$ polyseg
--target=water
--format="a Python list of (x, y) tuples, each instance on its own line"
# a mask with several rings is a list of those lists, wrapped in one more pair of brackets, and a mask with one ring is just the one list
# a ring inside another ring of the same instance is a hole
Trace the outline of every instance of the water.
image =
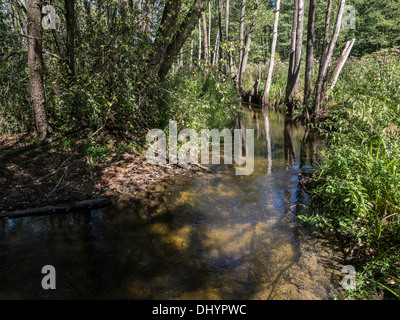
[[(334, 293), (340, 292), (338, 276), (340, 269), (337, 253), (332, 242), (313, 235), (312, 231), (301, 226), (295, 217), (304, 207), (308, 197), (298, 186), (300, 172), (309, 170), (316, 159), (313, 152), (319, 148), (316, 136), (272, 111), (265, 113), (251, 109), (240, 122), (241, 127), (255, 129), (255, 162), (253, 175), (237, 176), (232, 165), (213, 165), (214, 173), (202, 173), (189, 177), (174, 177), (167, 183), (155, 184), (140, 203), (126, 196), (116, 205), (102, 210), (15, 219), (0, 220), (0, 298), (5, 299), (188, 299), (332, 299)], [(57, 290), (43, 290), (41, 285), (43, 265), (53, 265), (56, 270)]]

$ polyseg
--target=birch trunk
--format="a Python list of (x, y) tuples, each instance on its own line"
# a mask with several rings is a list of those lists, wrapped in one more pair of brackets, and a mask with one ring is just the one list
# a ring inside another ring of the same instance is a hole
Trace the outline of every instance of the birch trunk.
[(207, 27), (206, 16), (205, 11), (203, 11), (202, 16), (202, 23), (203, 37), (204, 55), (205, 64), (208, 65), (209, 61), (209, 49), (208, 40)]
[(286, 104), (288, 108), (291, 115), (296, 107), (296, 102), (294, 99), (299, 89), (300, 72), (301, 66), (302, 44), (303, 33), (304, 15), (304, 0), (295, 0), (295, 10), (297, 7), (297, 18), (293, 22), (293, 26), (296, 26), (296, 32), (294, 36), (294, 43), (292, 43), (292, 49), (294, 46), (294, 52), (291, 53), (291, 64), (289, 68), (287, 84), (286, 93)]
[[(239, 61), (237, 73), (237, 78), (239, 78), (240, 67), (242, 64), (244, 48), (244, 26), (245, 14), (246, 0), (242, 0), (241, 7), (240, 19), (239, 26)], [(237, 85), (238, 87), (238, 82)]]
[(330, 89), (333, 90), (335, 86), (338, 79), (340, 73), (342, 69), (350, 54), (352, 49), (355, 42), (355, 39), (351, 39), (353, 40), (348, 41), (340, 59), (338, 61), (335, 69), (333, 72), (331, 79), (329, 83)]
[(335, 26), (333, 32), (332, 38), (327, 51), (323, 62), (320, 66), (319, 74), (316, 85), (315, 92), (315, 103), (314, 112), (313, 116), (315, 121), (319, 121), (321, 109), (322, 100), (324, 95), (324, 90), (328, 75), (328, 71), (330, 66), (333, 54), (334, 49), (338, 38), (342, 22), (342, 19), (344, 11), (345, 4), (346, 0), (340, 0)]
[[(230, 4), (230, 0), (226, 0), (225, 22), (225, 33), (226, 41), (229, 42), (229, 24)], [(227, 59), (227, 69), (229, 70), (230, 76), (231, 79), (234, 80), (235, 76), (233, 68), (233, 59), (232, 52), (228, 46)]]
[(247, 62), (250, 49), (251, 45), (252, 37), (254, 31), (255, 25), (255, 21), (257, 16), (258, 8), (258, 0), (255, 0), (254, 3), (253, 18), (250, 26), (249, 31), (247, 36), (245, 49), (243, 55), (242, 63), (241, 63), (239, 72), (238, 81), (240, 90), (243, 90), (242, 86), (243, 84), (243, 80), (246, 68), (247, 68)]
[(276, 9), (275, 16), (273, 33), (273, 37), (271, 49), (271, 54), (269, 63), (269, 67), (268, 74), (262, 98), (262, 102), (263, 106), (268, 104), (269, 96), (270, 89), (272, 81), (272, 77), (274, 68), (274, 62), (276, 49), (278, 30), (279, 19), (280, 9), (280, 0), (276, 0)]
[(309, 9), (308, 23), (307, 42), (306, 65), (305, 83), (304, 96), (304, 105), (309, 100), (311, 96), (312, 87), (313, 69), (314, 57), (315, 27), (316, 5), (316, 0), (310, 0)]

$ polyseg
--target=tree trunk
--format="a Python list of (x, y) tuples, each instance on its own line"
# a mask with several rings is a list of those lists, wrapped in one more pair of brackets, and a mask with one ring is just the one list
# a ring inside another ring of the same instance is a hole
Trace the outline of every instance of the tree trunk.
[[(209, 1), (208, 4), (209, 13), (208, 28), (208, 44), (211, 49), (211, 23), (212, 19), (211, 14), (211, 1)], [(209, 51), (209, 56), (210, 54), (210, 49)]]
[(327, 51), (329, 43), (329, 42), (330, 22), (332, 13), (332, 10), (333, 0), (328, 0), (325, 22), (324, 37), (322, 47), (320, 63), (320, 66), (324, 64), (325, 63)]
[[(166, 57), (167, 53), (167, 49), (171, 42), (170, 36), (175, 26), (178, 15), (180, 11), (181, 1), (179, 0), (166, 0), (161, 20), (154, 43), (154, 55), (150, 64), (155, 76), (159, 73), (160, 68), (161, 64)], [(141, 0), (140, 0), (138, 4), (139, 10), (139, 18), (141, 15), (140, 13), (142, 8)], [(139, 20), (139, 24), (142, 24), (141, 20)]]
[(75, 19), (74, 0), (65, 0), (65, 8), (66, 24), (67, 34), (66, 43), (67, 65), (67, 73), (68, 83), (72, 82), (72, 81), (75, 76), (74, 50), (74, 35)]
[(192, 38), (191, 42), (190, 57), (190, 69), (193, 65), (193, 46), (194, 42)]
[(197, 21), (201, 16), (202, 11), (203, 11), (208, 0), (195, 0), (189, 11), (186, 16), (182, 23), (178, 26), (170, 43), (167, 48), (166, 53), (165, 59), (160, 66), (159, 77), (162, 81), (167, 74), (173, 61), (173, 57), (177, 54), (195, 27)]
[(279, 19), (280, 9), (280, 0), (276, 0), (276, 9), (275, 16), (273, 33), (273, 37), (271, 49), (271, 54), (269, 63), (269, 67), (268, 74), (262, 98), (262, 102), (263, 106), (268, 104), (270, 88), (271, 87), (273, 71), (274, 67), (274, 62), (276, 49), (278, 30)]
[(204, 52), (204, 56), (205, 64), (208, 65), (209, 61), (209, 48), (208, 41), (207, 26), (206, 15), (205, 11), (203, 11), (202, 16), (203, 38)]
[(340, 4), (339, 4), (337, 17), (330, 44), (323, 61), (322, 62), (322, 58), (315, 90), (315, 102), (314, 111), (313, 115), (314, 121), (319, 121), (321, 108), (322, 100), (324, 96), (324, 91), (325, 85), (327, 81), (329, 67), (332, 59), (333, 53), (340, 31), (345, 4), (345, 0), (340, 0)]
[[(198, 20), (201, 16), (202, 11), (203, 11), (208, 0), (195, 0), (185, 17), (180, 25), (175, 28), (176, 19), (174, 19), (174, 24), (167, 34), (169, 36), (162, 42), (167, 44), (166, 49), (161, 54), (156, 52), (157, 59), (153, 59), (153, 63), (150, 67), (157, 71), (159, 79), (162, 81), (165, 77), (170, 69), (174, 59), (195, 27)], [(182, 1), (176, 0), (170, 0), (166, 2), (177, 1), (180, 5)], [(178, 10), (173, 7), (171, 9), (173, 13)], [(172, 15), (167, 12), (166, 15), (170, 17)], [(176, 30), (176, 32), (172, 31)]]
[(180, 51), (179, 58), (179, 67), (183, 67), (184, 63), (183, 62), (183, 48), (182, 46)]
[(294, 41), (292, 44), (292, 49), (294, 46), (294, 52), (291, 53), (291, 64), (289, 68), (287, 84), (286, 93), (286, 104), (288, 107), (289, 114), (292, 114), (296, 107), (296, 101), (294, 101), (295, 96), (298, 92), (299, 88), (300, 72), (301, 66), (302, 44), (303, 33), (304, 13), (304, 0), (295, 0), (295, 8), (297, 12), (297, 17), (293, 19), (298, 21), (293, 21), (293, 26), (296, 26), (296, 32), (294, 36)]
[[(225, 31), (226, 41), (229, 42), (229, 24), (230, 4), (230, 0), (226, 0), (225, 28)], [(229, 44), (227, 55), (228, 55), (227, 60), (227, 66), (230, 74), (230, 78), (234, 81), (235, 76), (233, 68), (233, 61), (232, 50), (230, 50), (230, 46)]]
[[(242, 0), (241, 7), (240, 19), (239, 26), (239, 61), (237, 73), (237, 78), (239, 78), (240, 67), (242, 64), (244, 49), (244, 26), (245, 14), (246, 0)], [(238, 81), (237, 83), (237, 87), (239, 85)]]
[[(222, 17), (223, 5), (222, 0), (218, 0), (218, 23), (219, 29), (218, 27), (219, 33), (219, 59), (222, 61), (224, 61), (224, 52), (222, 47), (221, 44), (223, 41), (223, 36), (222, 21)], [(226, 69), (224, 68), (223, 67), (223, 71), (224, 75), (226, 73)], [(221, 68), (221, 65), (220, 66)]]
[(331, 79), (329, 83), (330, 89), (333, 90), (335, 86), (338, 79), (340, 73), (342, 69), (350, 54), (352, 49), (355, 42), (355, 39), (351, 39), (353, 40), (348, 41), (340, 59), (338, 61), (335, 69), (333, 72)]
[(247, 68), (247, 62), (251, 44), (252, 39), (252, 35), (255, 27), (255, 21), (257, 16), (258, 8), (258, 0), (255, 0), (254, 3), (253, 17), (249, 30), (247, 37), (246, 42), (245, 50), (244, 50), (242, 62), (240, 66), (239, 76), (238, 78), (239, 86), (240, 90), (243, 90), (242, 86), (243, 84), (243, 80), (246, 68)]
[(198, 64), (200, 67), (201, 61), (202, 48), (201, 39), (201, 19), (199, 19), (198, 30), (199, 37), (198, 52)]
[(28, 67), (29, 71), (30, 93), (36, 128), (40, 141), (45, 139), (47, 135), (51, 130), (47, 118), (45, 107), (45, 95), (43, 77), (42, 43), (41, 32), (41, 19), (41, 0), (27, 0), (27, 17), (28, 25), (27, 23), (28, 43)]
[(309, 9), (308, 24), (307, 41), (306, 64), (305, 86), (304, 93), (304, 104), (306, 104), (311, 97), (312, 85), (313, 72), (314, 54), (315, 32), (315, 26), (316, 4), (316, 0), (310, 0)]
[(212, 65), (216, 65), (218, 63), (219, 51), (219, 26), (218, 29), (216, 37), (214, 49), (213, 60)]
[(298, 0), (294, 0), (293, 17), (292, 25), (291, 40), (291, 46), (289, 54), (289, 70), (290, 74), (294, 74), (294, 59), (296, 44), (296, 34), (298, 19)]

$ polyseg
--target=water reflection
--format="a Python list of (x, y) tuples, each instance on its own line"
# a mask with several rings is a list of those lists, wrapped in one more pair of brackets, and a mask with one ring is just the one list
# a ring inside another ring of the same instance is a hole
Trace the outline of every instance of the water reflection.
[(293, 138), (293, 133), (292, 129), (293, 125), (293, 121), (291, 119), (285, 118), (284, 125), (284, 129), (283, 133), (284, 139), (284, 143), (285, 165), (285, 169), (292, 169), (294, 168), (295, 160), (295, 146)]
[[(128, 195), (117, 204), (105, 210), (27, 218), (0, 220), (0, 298), (17, 299), (26, 298), (123, 299), (329, 299), (338, 287), (332, 283), (331, 272), (324, 262), (330, 260), (331, 250), (320, 242), (310, 242), (303, 233), (300, 237), (300, 229), (295, 220), (296, 212), (306, 200), (298, 188), (299, 165), (306, 163), (314, 147), (311, 133), (289, 121), (281, 121), (280, 115), (270, 111), (258, 111), (254, 109), (246, 113), (237, 123), (240, 128), (253, 128), (257, 132), (255, 142), (255, 167), (252, 175), (236, 177), (234, 167), (225, 164), (215, 165), (215, 174), (202, 173), (192, 177), (176, 177), (168, 183), (153, 185), (153, 190), (143, 195), (141, 203), (132, 200)], [(57, 290), (47, 292), (41, 289), (41, 267), (47, 264), (55, 266), (57, 273)]]

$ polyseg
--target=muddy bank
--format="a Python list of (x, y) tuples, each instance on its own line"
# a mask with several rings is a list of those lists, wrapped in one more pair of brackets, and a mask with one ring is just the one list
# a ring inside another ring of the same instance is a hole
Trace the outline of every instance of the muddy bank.
[[(176, 165), (166, 165), (158, 166), (148, 164), (145, 158), (145, 151), (140, 152), (133, 147), (123, 153), (111, 153), (104, 161), (92, 164), (87, 157), (71, 150), (64, 151), (59, 145), (53, 145), (19, 155), (0, 162), (0, 213), (31, 208), (41, 207), (104, 197), (114, 203), (125, 194), (139, 198), (146, 195), (146, 189), (149, 185), (163, 181), (175, 175), (190, 175), (198, 171), (204, 171), (204, 168), (194, 165), (184, 167)], [(0, 152), (13, 150), (21, 146), (19, 142), (21, 135), (5, 135), (0, 137)]]

